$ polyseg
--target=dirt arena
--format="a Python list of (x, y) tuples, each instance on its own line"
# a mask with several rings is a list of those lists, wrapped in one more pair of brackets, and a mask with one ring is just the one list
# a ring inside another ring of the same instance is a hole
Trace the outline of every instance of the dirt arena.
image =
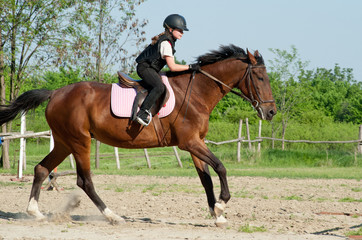
[[(216, 228), (208, 211), (206, 196), (198, 178), (178, 177), (149, 177), (137, 176), (133, 177), (101, 175), (94, 176), (93, 179), (98, 193), (110, 209), (125, 219), (126, 223), (118, 225), (109, 224), (85, 194), (76, 187), (76, 176), (60, 176), (56, 182), (64, 189), (60, 191), (41, 191), (39, 208), (47, 217), (47, 221), (37, 222), (27, 216), (25, 211), (29, 196), (32, 176), (25, 177), (29, 182), (21, 183), (9, 181), (15, 176), (0, 175), (0, 239), (95, 239), (99, 240), (118, 239), (261, 239), (346, 239), (345, 234), (350, 231), (355, 231), (362, 227), (362, 182), (354, 180), (272, 179), (257, 177), (228, 177), (232, 198), (227, 205), (226, 214), (229, 224), (225, 229)], [(68, 214), (63, 213), (68, 200), (75, 195), (80, 195), (81, 205)], [(214, 178), (216, 192), (219, 193), (219, 179)], [(337, 213), (346, 213), (341, 215), (317, 214), (322, 212)]]

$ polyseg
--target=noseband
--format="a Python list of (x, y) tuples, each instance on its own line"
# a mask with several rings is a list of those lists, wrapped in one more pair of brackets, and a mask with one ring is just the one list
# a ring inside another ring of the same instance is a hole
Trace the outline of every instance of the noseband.
[[(251, 70), (254, 68), (265, 68), (265, 66), (253, 66), (249, 63), (246, 71), (242, 79), (241, 78), (241, 82), (245, 80), (246, 78), (247, 83), (246, 83), (248, 90), (250, 94), (250, 98), (248, 97), (241, 91), (241, 93), (235, 91), (230, 87), (210, 74), (200, 69), (200, 72), (206, 76), (210, 78), (216, 82), (219, 83), (227, 88), (233, 93), (243, 98), (249, 102), (250, 102), (253, 107), (259, 111), (262, 112), (260, 108), (260, 104), (267, 103), (273, 103), (276, 101), (274, 100), (264, 100), (262, 99), (258, 90), (255, 85), (255, 83), (252, 73), (251, 75)], [(254, 97), (252, 91), (252, 85), (254, 89), (256, 94), (257, 99)]]

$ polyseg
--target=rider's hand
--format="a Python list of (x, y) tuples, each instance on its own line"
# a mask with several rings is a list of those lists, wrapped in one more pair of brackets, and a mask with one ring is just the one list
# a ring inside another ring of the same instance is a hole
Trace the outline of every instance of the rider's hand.
[(200, 65), (197, 63), (193, 63), (195, 64), (190, 64), (189, 67), (190, 70), (195, 71), (200, 71)]

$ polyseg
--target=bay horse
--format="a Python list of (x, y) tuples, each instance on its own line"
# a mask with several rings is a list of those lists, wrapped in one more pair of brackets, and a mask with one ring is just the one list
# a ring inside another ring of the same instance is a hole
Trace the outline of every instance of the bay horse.
[[(256, 51), (252, 53), (234, 45), (229, 45), (208, 53), (197, 58), (202, 70), (196, 73), (189, 71), (178, 73), (168, 72), (169, 81), (174, 91), (176, 100), (175, 108), (169, 116), (160, 119), (164, 132), (164, 139), (167, 146), (176, 146), (190, 153), (201, 182), (205, 190), (210, 212), (216, 219), (216, 226), (223, 226), (228, 222), (223, 216), (223, 212), (230, 197), (225, 168), (221, 161), (209, 150), (204, 141), (206, 135), (208, 131), (209, 117), (213, 109), (224, 96), (231, 91), (241, 96), (251, 103), (261, 119), (271, 120), (276, 113), (276, 106), (273, 99), (269, 80), (262, 56)], [(76, 162), (77, 184), (89, 197), (105, 217), (112, 223), (123, 222), (123, 218), (112, 212), (101, 199), (96, 192), (91, 178), (90, 163), (91, 137), (109, 145), (122, 148), (152, 148), (161, 146), (153, 126), (144, 127), (135, 122), (131, 122), (128, 118), (120, 118), (113, 115), (110, 108), (110, 102), (111, 84), (107, 84), (95, 82), (79, 82), (54, 90), (36, 89), (25, 92), (9, 104), (0, 107), (0, 125), (12, 120), (19, 114), (38, 107), (42, 102), (49, 100), (45, 113), (47, 121), (54, 138), (54, 148), (43, 160), (34, 167), (34, 177), (27, 209), (28, 214), (40, 220), (46, 217), (39, 211), (38, 204), (41, 185), (54, 168), (58, 166), (68, 155), (73, 154)], [(208, 165), (216, 172), (220, 180), (221, 190), (218, 201), (214, 195), (213, 184), (209, 171)], [(234, 87), (241, 91), (233, 91)]]

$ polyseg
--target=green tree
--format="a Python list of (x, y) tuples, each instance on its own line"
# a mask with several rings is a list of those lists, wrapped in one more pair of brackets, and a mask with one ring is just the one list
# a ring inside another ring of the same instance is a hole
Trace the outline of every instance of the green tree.
[(14, 99), (18, 94), (26, 78), (38, 70), (51, 65), (57, 61), (57, 56), (56, 51), (51, 51), (60, 45), (65, 46), (77, 33), (76, 29), (77, 25), (67, 26), (67, 19), (72, 18), (76, 11), (71, 11), (82, 5), (85, 1), (47, 0), (41, 1), (33, 0), (13, 1), (8, 1), (7, 10), (2, 18), (6, 22), (6, 27), (2, 29), (3, 35), (7, 36), (8, 41), (4, 45), (4, 51), (2, 52), (8, 60), (6, 64), (10, 67), (9, 84), (10, 100)]
[[(139, 51), (137, 49), (145, 40), (145, 31), (142, 29), (147, 25), (147, 20), (141, 20), (136, 17), (136, 7), (140, 5), (144, 0), (131, 1), (123, 0), (98, 0), (90, 3), (87, 7), (93, 13), (89, 16), (91, 21), (85, 26), (83, 33), (85, 37), (81, 39), (79, 44), (83, 46), (82, 52), (79, 52), (81, 57), (76, 65), (84, 69), (84, 75), (91, 80), (95, 80), (105, 82), (104, 74), (117, 69), (127, 72), (132, 72), (135, 58)], [(135, 49), (136, 46), (136, 50), (132, 52), (128, 49)]]
[(352, 69), (346, 68), (341, 68), (337, 63), (333, 69), (317, 68), (311, 77), (310, 83), (313, 90), (312, 97), (315, 108), (319, 110), (328, 116), (332, 117), (335, 121), (361, 123), (362, 110), (362, 83), (358, 82), (353, 78)]
[[(3, 104), (7, 96), (10, 101), (17, 96), (26, 79), (39, 70), (51, 65), (56, 61), (56, 51), (51, 51), (57, 46), (64, 46), (67, 42), (69, 38), (77, 33), (77, 31), (69, 31), (70, 28), (74, 30), (77, 25), (73, 26), (67, 26), (67, 19), (78, 12), (71, 11), (84, 3), (84, 1), (50, 0), (45, 0), (41, 1), (35, 0), (2, 0), (0, 4), (0, 68), (1, 90), (1, 100)], [(4, 168), (8, 163), (7, 149), (8, 144), (3, 145), (3, 154)], [(5, 123), (2, 127), (2, 132), (7, 132), (11, 127), (11, 122), (7, 128)], [(4, 79), (8, 79), (7, 83)]]
[[(291, 46), (291, 51), (276, 49), (269, 49), (275, 56), (274, 60), (269, 61), (271, 71), (269, 75), (270, 77), (273, 94), (277, 106), (278, 112), (277, 116), (272, 120), (272, 137), (275, 137), (276, 132), (281, 128), (282, 132), (282, 138), (285, 139), (285, 134), (289, 119), (291, 119), (294, 115), (298, 113), (298, 107), (303, 105), (308, 98), (310, 93), (307, 89), (306, 78), (306, 71), (305, 69), (309, 63), (301, 60), (295, 46)], [(284, 141), (282, 144), (282, 149), (284, 149)]]

